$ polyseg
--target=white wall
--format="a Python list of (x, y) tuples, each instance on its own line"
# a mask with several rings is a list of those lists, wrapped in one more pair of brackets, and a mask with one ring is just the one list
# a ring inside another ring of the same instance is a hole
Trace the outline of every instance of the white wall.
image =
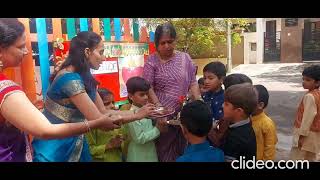
[(249, 59), (251, 49), (250, 48), (250, 43), (255, 42), (257, 43), (257, 33), (255, 32), (245, 32), (247, 33), (243, 33), (244, 39), (244, 64), (248, 64), (250, 63), (249, 61), (250, 57)]

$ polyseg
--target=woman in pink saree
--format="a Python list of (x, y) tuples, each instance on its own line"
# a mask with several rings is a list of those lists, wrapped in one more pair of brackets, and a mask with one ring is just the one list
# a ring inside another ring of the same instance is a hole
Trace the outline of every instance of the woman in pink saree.
[[(152, 86), (149, 92), (149, 97), (152, 103), (175, 109), (175, 116), (180, 112), (182, 105), (179, 98), (188, 94), (189, 90), (191, 91), (192, 99), (201, 99), (201, 96), (195, 74), (196, 72), (196, 68), (193, 64), (190, 56), (186, 53), (175, 50), (176, 31), (172, 24), (167, 23), (158, 26), (155, 32), (155, 43), (157, 51), (149, 56), (144, 68), (143, 76)], [(183, 151), (187, 144), (187, 143), (183, 136), (179, 126), (168, 125), (166, 131), (160, 135), (156, 142), (158, 157), (160, 162), (168, 162), (175, 161), (178, 156), (182, 155)]]

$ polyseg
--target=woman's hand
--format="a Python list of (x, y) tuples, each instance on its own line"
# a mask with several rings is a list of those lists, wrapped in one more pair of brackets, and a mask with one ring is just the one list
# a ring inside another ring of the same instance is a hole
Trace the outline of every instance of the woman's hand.
[(158, 102), (156, 103), (155, 104), (156, 107), (161, 107), (163, 105), (159, 102)]
[(115, 129), (120, 128), (121, 124), (123, 118), (119, 115), (109, 116), (111, 115), (103, 115), (102, 119), (98, 121), (101, 121), (101, 124), (99, 125), (100, 129), (107, 131)]
[(137, 119), (142, 119), (146, 117), (151, 116), (156, 113), (153, 111), (155, 110), (155, 106), (156, 105), (152, 104), (149, 103), (145, 105), (141, 108), (135, 113)]

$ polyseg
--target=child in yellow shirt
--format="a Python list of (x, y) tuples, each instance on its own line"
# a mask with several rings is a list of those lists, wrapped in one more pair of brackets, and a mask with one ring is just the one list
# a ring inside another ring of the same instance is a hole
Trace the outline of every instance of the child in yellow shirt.
[(267, 107), (269, 99), (269, 94), (267, 89), (262, 85), (256, 85), (253, 87), (255, 87), (258, 97), (258, 105), (251, 118), (252, 124), (256, 137), (257, 148), (256, 159), (259, 160), (274, 160), (276, 152), (277, 136), (275, 123), (265, 114), (264, 109)]

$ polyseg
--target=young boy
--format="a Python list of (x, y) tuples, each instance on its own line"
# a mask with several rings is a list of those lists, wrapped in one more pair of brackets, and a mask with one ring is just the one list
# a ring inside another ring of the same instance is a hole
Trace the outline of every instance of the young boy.
[(209, 142), (205, 139), (212, 125), (212, 114), (207, 104), (199, 100), (196, 100), (185, 105), (182, 110), (180, 115), (182, 132), (189, 144), (185, 151), (183, 155), (179, 157), (176, 161), (179, 162), (224, 162), (224, 157), (223, 153), (220, 149), (210, 146)]
[(213, 115), (213, 119), (215, 122), (219, 120), (223, 117), (223, 107), (224, 95), (224, 91), (221, 86), (226, 75), (226, 69), (224, 64), (220, 62), (216, 61), (217, 62), (212, 62), (206, 65), (203, 70), (204, 86), (205, 90), (207, 91), (203, 96), (203, 100), (209, 105), (210, 105)]
[(247, 75), (239, 73), (234, 73), (229, 75), (225, 78), (223, 83), (224, 85), (225, 91), (229, 87), (236, 84), (248, 83), (253, 84), (252, 81)]
[[(91, 130), (91, 131), (86, 134), (86, 137), (88, 141), (91, 155), (92, 155), (94, 161), (113, 162), (122, 162), (122, 150), (121, 146), (123, 143), (123, 128), (119, 129), (117, 129), (110, 131), (105, 131), (98, 129)], [(114, 102), (114, 96), (112, 92), (106, 89), (102, 88), (101, 87), (98, 91), (98, 92), (103, 101), (103, 103), (106, 109), (115, 109)]]
[(257, 144), (257, 154), (256, 159), (259, 160), (274, 160), (275, 158), (276, 148), (277, 138), (276, 127), (273, 121), (265, 114), (264, 109), (267, 107), (269, 99), (269, 94), (267, 89), (262, 85), (254, 85), (255, 88), (257, 92), (258, 98), (258, 105), (251, 118), (252, 126), (255, 132)]
[[(126, 124), (128, 131), (130, 140), (128, 148), (127, 162), (157, 162), (158, 160), (154, 141), (160, 134), (161, 123), (158, 119), (155, 128), (152, 124), (152, 120), (146, 118), (139, 120)], [(133, 77), (128, 80), (126, 84), (128, 93), (128, 97), (132, 103), (130, 110), (136, 111), (144, 105), (148, 103), (148, 92), (151, 86), (146, 80), (140, 77)]]
[[(225, 138), (230, 123), (229, 121), (222, 118), (222, 119), (219, 120), (215, 128), (212, 128), (208, 135), (208, 138), (213, 145), (217, 147), (220, 147)], [(247, 76), (244, 74), (237, 73), (233, 74), (227, 75), (223, 82), (226, 91), (230, 86), (238, 84), (247, 83), (252, 84), (252, 80)]]
[(320, 83), (320, 65), (312, 65), (312, 66), (305, 68), (302, 74), (303, 78), (303, 88), (309, 90), (304, 96), (298, 108), (297, 115), (296, 119), (294, 123), (293, 134), (293, 146), (291, 150), (290, 159), (297, 160), (297, 159), (302, 160), (317, 161), (317, 156), (320, 152), (320, 110), (320, 93), (319, 89)]
[(231, 86), (227, 89), (225, 93), (224, 108), (224, 115), (223, 119), (228, 120), (230, 123), (229, 128), (226, 135), (225, 141), (222, 145), (222, 149), (224, 152), (226, 161), (239, 160), (242, 155), (246, 160), (253, 159), (256, 154), (256, 137), (254, 131), (250, 122), (249, 117), (254, 111), (257, 106), (257, 98), (255, 90), (253, 86), (249, 84), (245, 83), (246, 84), (239, 84)]

